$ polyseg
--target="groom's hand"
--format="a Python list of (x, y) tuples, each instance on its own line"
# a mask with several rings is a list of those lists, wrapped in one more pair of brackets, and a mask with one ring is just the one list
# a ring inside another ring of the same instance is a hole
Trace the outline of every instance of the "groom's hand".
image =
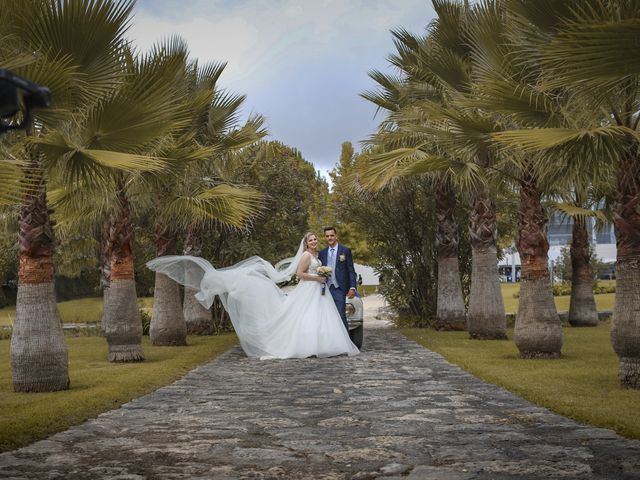
[(350, 299), (354, 298), (355, 294), (355, 290), (356, 289), (352, 288), (348, 291), (347, 296)]

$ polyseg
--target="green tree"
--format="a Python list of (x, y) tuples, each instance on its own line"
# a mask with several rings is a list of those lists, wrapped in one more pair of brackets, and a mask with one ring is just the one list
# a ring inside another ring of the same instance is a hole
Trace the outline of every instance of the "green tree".
[[(454, 200), (447, 185), (454, 178), (457, 192), (466, 192), (470, 203), (470, 236), (474, 254), (468, 317), (468, 326), (471, 338), (506, 338), (506, 325), (497, 269), (495, 189), (484, 174), (498, 160), (485, 137), (493, 125), (491, 117), (479, 110), (465, 108), (461, 103), (470, 96), (471, 68), (468, 46), (464, 37), (465, 8), (458, 3), (438, 1), (433, 4), (439, 16), (429, 27), (428, 34), (423, 38), (414, 36), (403, 30), (393, 32), (398, 52), (389, 59), (404, 74), (399, 80), (374, 71), (373, 78), (382, 86), (382, 92), (364, 95), (379, 106), (392, 112), (373, 139), (383, 152), (372, 156), (362, 176), (365, 183), (384, 184), (399, 176), (428, 174), (440, 176), (440, 217), (452, 225), (451, 211), (443, 208)], [(456, 229), (441, 224), (442, 292), (461, 292), (455, 271), (454, 249)], [(448, 297), (456, 300), (441, 312), (443, 329), (460, 324), (464, 311), (461, 293)]]
[[(41, 143), (48, 151), (61, 156), (75, 155), (79, 145), (99, 151), (118, 162), (129, 161), (143, 166), (144, 170), (158, 171), (177, 161), (173, 159), (158, 160), (164, 145), (172, 140), (174, 132), (189, 124), (191, 120), (191, 113), (185, 105), (188, 92), (184, 85), (184, 61), (186, 54), (178, 39), (171, 39), (168, 44), (157, 44), (149, 54), (136, 57), (125, 48), (122, 60), (126, 77), (107, 95), (87, 110), (85, 121), (71, 123), (63, 133), (45, 136)], [(132, 199), (140, 202), (139, 174), (114, 168), (95, 171), (92, 175), (80, 176), (80, 172), (73, 172), (67, 177), (61, 176), (59, 182), (68, 186), (58, 200), (58, 204), (79, 216), (92, 217), (104, 222), (106, 247), (105, 252), (109, 260), (109, 272), (108, 287), (104, 291), (103, 325), (109, 346), (109, 361), (142, 361), (144, 357), (141, 346), (142, 333), (135, 287), (134, 252), (134, 226), (132, 222)], [(78, 161), (77, 169), (81, 171), (83, 165)]]
[(219, 228), (208, 231), (202, 247), (205, 255), (217, 267), (227, 266), (253, 255), (258, 255), (273, 263), (293, 255), (304, 233), (310, 229), (310, 213), (316, 207), (318, 192), (326, 191), (326, 182), (319, 177), (313, 165), (304, 159), (299, 151), (276, 141), (262, 141), (228, 157), (223, 178), (240, 184), (251, 185), (266, 196), (264, 212), (252, 221), (250, 229), (242, 231), (230, 231)]
[(433, 300), (437, 292), (437, 250), (435, 240), (435, 206), (432, 184), (423, 178), (402, 178), (374, 194), (353, 193), (348, 203), (350, 217), (367, 237), (372, 253), (372, 265), (381, 278), (380, 290), (391, 306), (398, 310), (406, 323), (415, 326), (425, 326), (433, 324), (436, 313), (436, 306)]
[[(189, 228), (191, 232), (186, 248), (193, 250), (194, 231), (208, 225), (218, 224), (225, 228), (244, 228), (250, 219), (258, 213), (263, 199), (262, 194), (251, 188), (213, 181), (207, 173), (215, 171), (216, 158), (257, 141), (267, 133), (262, 128), (262, 118), (254, 115), (242, 127), (234, 124), (245, 96), (227, 94), (215, 86), (224, 68), (225, 64), (211, 64), (199, 68), (197, 62), (188, 61), (186, 44), (180, 42), (172, 48), (181, 52), (183, 62), (181, 78), (182, 86), (187, 92), (183, 106), (189, 113), (191, 120), (187, 125), (172, 132), (172, 138), (164, 144), (160, 156), (175, 159), (167, 170), (149, 175), (143, 185), (148, 187), (155, 220), (154, 233), (157, 256), (176, 254), (179, 240)], [(178, 284), (163, 274), (155, 272), (154, 304), (150, 327), (150, 338), (154, 345), (185, 345), (188, 324), (193, 325), (193, 318), (186, 323)], [(186, 307), (196, 303), (191, 291), (186, 291)], [(187, 309), (187, 313), (202, 311), (196, 308)]]
[[(131, 1), (43, 1), (18, 0), (0, 5), (0, 37), (8, 40), (9, 47), (1, 50), (3, 66), (10, 63), (4, 59), (24, 59), (12, 69), (22, 76), (50, 88), (54, 102), (53, 108), (37, 112), (35, 126), (21, 142), (23, 156), (23, 175), (36, 190), (23, 197), (20, 210), (18, 292), (16, 314), (11, 349), (13, 384), (16, 391), (52, 391), (68, 388), (67, 353), (55, 300), (53, 255), (55, 251), (54, 235), (47, 198), (47, 183), (61, 177), (72, 184), (80, 180), (95, 181), (106, 170), (112, 168), (131, 170), (145, 168), (152, 162), (130, 154), (121, 154), (91, 145), (89, 138), (68, 138), (70, 126), (94, 120), (100, 104), (123, 79), (122, 60), (125, 34), (133, 5)], [(68, 148), (60, 147), (63, 142)]]
[[(250, 117), (243, 125), (239, 125), (239, 112), (246, 98), (242, 95), (235, 95), (220, 89), (213, 82), (213, 96), (205, 115), (195, 116), (196, 120), (192, 126), (197, 142), (215, 149), (211, 160), (192, 165), (182, 183), (182, 187), (189, 196), (202, 196), (211, 195), (210, 203), (216, 199), (222, 201), (225, 207), (233, 207), (226, 201), (237, 199), (236, 211), (231, 210), (225, 215), (209, 215), (205, 222), (189, 216), (190, 221), (184, 229), (183, 253), (187, 255), (202, 256), (203, 235), (206, 229), (247, 226), (243, 223), (257, 211), (257, 204), (264, 200), (256, 190), (233, 188), (225, 183), (227, 179), (225, 166), (229, 157), (264, 137), (267, 133), (263, 126), (263, 118), (257, 115)], [(194, 290), (186, 286), (183, 304), (183, 312), (188, 332), (194, 334), (213, 334), (215, 329), (211, 311), (202, 307), (196, 299)], [(200, 209), (202, 201), (197, 201), (191, 205)], [(219, 314), (223, 311), (221, 305), (217, 304)]]
[(612, 339), (614, 348), (620, 359), (620, 382), (625, 387), (640, 388), (640, 325), (637, 313), (640, 302), (640, 287), (637, 281), (640, 266), (640, 214), (637, 208), (640, 197), (640, 174), (638, 120), (640, 93), (640, 69), (633, 45), (638, 42), (638, 2), (633, 0), (596, 2), (588, 1), (580, 3), (515, 1), (507, 2), (513, 22), (511, 36), (526, 63), (526, 67), (533, 65), (539, 72), (540, 82), (537, 87), (538, 104), (557, 98), (557, 91), (564, 91), (576, 106), (573, 122), (567, 125), (552, 124), (541, 127), (506, 131), (499, 137), (501, 141), (519, 145), (529, 151), (592, 163), (598, 166), (612, 165), (615, 172), (615, 198), (613, 216), (617, 239), (617, 287)]
[[(333, 225), (337, 228), (340, 242), (351, 247), (355, 261), (369, 265), (373, 259), (372, 254), (367, 237), (359, 226), (349, 216), (349, 206), (352, 196), (354, 177), (358, 171), (357, 161), (358, 155), (354, 150), (351, 142), (344, 142), (341, 146), (341, 153), (338, 165), (329, 173), (332, 183), (332, 188), (325, 214), (325, 219), (323, 226)], [(319, 229), (320, 234), (323, 230)]]

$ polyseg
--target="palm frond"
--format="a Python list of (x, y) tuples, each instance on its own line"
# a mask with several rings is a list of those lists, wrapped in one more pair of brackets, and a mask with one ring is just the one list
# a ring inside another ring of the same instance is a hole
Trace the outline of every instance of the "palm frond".
[(220, 184), (192, 196), (178, 196), (167, 202), (162, 211), (162, 217), (185, 226), (195, 222), (200, 224), (213, 223), (219, 223), (231, 228), (245, 228), (248, 222), (259, 213), (263, 205), (264, 194), (252, 188), (242, 187), (226, 184)]
[(399, 77), (386, 74), (376, 70), (371, 70), (368, 74), (378, 85), (378, 89), (366, 91), (360, 94), (361, 97), (371, 102), (377, 106), (377, 111), (384, 109), (390, 111), (396, 111), (400, 108), (401, 88), (402, 81)]
[(115, 193), (115, 187), (111, 189), (104, 188), (96, 189), (91, 183), (81, 182), (76, 182), (72, 184), (65, 184), (55, 181), (47, 193), (47, 201), (55, 210), (55, 217), (59, 228), (72, 230), (74, 225), (91, 225), (101, 221), (110, 213), (117, 204), (117, 199)]
[(83, 155), (101, 165), (108, 168), (130, 172), (156, 172), (161, 171), (167, 167), (166, 159), (143, 155), (104, 150), (87, 149), (76, 152)]
[(587, 218), (594, 218), (602, 222), (606, 222), (608, 219), (604, 211), (577, 206), (571, 203), (551, 202), (551, 206), (566, 216), (572, 218), (586, 219)]
[(586, 2), (582, 5), (576, 4), (571, 15), (565, 18), (553, 39), (542, 51), (542, 67), (548, 72), (547, 85), (551, 88), (572, 84), (577, 85), (607, 86), (634, 75), (640, 74), (640, 58), (637, 54), (637, 48), (640, 43), (640, 16), (638, 16), (638, 3), (634, 1), (621, 2)]
[(23, 200), (24, 196), (34, 189), (37, 185), (32, 183), (24, 173), (25, 164), (19, 160), (11, 159), (2, 159), (0, 162), (0, 205), (14, 205), (18, 204)]
[(565, 145), (580, 144), (590, 140), (594, 146), (611, 147), (612, 141), (630, 135), (638, 138), (638, 133), (628, 128), (620, 126), (601, 127), (580, 129), (560, 128), (539, 128), (510, 130), (492, 133), (491, 138), (508, 147), (520, 148), (526, 151), (534, 151), (547, 150)]
[(243, 148), (256, 142), (268, 135), (268, 132), (265, 126), (265, 118), (261, 115), (252, 115), (242, 127), (230, 131), (223, 136), (220, 140), (221, 147), (228, 152)]
[(75, 105), (81, 105), (107, 93), (120, 81), (122, 71), (118, 57), (124, 43), (124, 36), (129, 26), (133, 5), (133, 0), (111, 1), (86, 1), (62, 0), (58, 1), (35, 2), (31, 1), (22, 2), (15, 9), (12, 16), (12, 30), (30, 52), (39, 52), (44, 63), (51, 59), (61, 58), (77, 67), (76, 76), (68, 91), (52, 89), (54, 99), (66, 97)]
[(197, 69), (197, 84), (211, 90), (214, 90), (217, 82), (225, 69), (227, 65), (227, 62), (210, 62)]
[(359, 174), (359, 183), (364, 187), (371, 190), (380, 190), (398, 177), (434, 172), (443, 172), (450, 166), (448, 160), (440, 156), (427, 153), (419, 147), (413, 148), (399, 148), (389, 152), (365, 155), (362, 169)]
[(225, 91), (216, 91), (215, 95), (209, 110), (208, 124), (207, 126), (209, 134), (214, 137), (222, 135), (237, 124), (239, 117), (239, 109), (246, 99), (246, 95), (240, 95)]

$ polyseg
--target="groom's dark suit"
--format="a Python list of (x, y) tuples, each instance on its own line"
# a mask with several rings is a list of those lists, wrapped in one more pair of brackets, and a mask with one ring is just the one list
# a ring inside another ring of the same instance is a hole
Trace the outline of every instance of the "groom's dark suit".
[[(332, 295), (333, 299), (340, 314), (345, 327), (348, 332), (348, 324), (345, 311), (346, 303), (346, 295), (351, 288), (356, 289), (356, 274), (353, 262), (352, 254), (349, 248), (338, 244), (335, 254), (335, 268), (332, 275), (328, 280), (328, 288)], [(319, 258), (323, 266), (329, 266), (330, 246), (319, 252)], [(335, 288), (332, 282), (333, 278), (337, 283), (339, 288)]]

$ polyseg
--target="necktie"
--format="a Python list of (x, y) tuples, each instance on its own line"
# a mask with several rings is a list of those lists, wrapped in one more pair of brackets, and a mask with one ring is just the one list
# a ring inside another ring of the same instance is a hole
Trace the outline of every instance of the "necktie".
[(335, 257), (335, 248), (330, 248), (330, 252), (329, 264), (333, 270), (331, 274), (330, 281), (331, 284), (335, 286), (335, 276), (334, 278), (335, 270), (335, 264), (336, 266)]

